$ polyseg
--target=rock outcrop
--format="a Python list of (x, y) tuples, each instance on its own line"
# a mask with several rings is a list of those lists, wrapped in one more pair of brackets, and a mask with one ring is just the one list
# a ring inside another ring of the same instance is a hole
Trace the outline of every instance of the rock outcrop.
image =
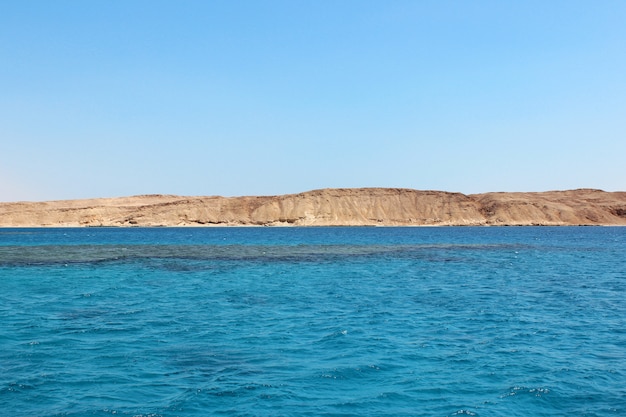
[(589, 189), (527, 193), (490, 193), (470, 195), (438, 191), (386, 188), (362, 188), (358, 189), (324, 189), (289, 195), (249, 197), (185, 197), (169, 195), (149, 195), (129, 197), (39, 202), (0, 203), (0, 227), (79, 226), (226, 226), (234, 225), (249, 226), (255, 225), (272, 226), (288, 225), (301, 226), (332, 226), (337, 225), (360, 226), (376, 225), (384, 226), (463, 225), (626, 225), (626, 192), (607, 192)]

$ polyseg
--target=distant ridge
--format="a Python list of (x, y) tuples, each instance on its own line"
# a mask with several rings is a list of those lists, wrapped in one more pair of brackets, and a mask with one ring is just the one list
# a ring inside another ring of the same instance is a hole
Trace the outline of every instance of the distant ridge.
[(34, 202), (0, 203), (0, 227), (152, 226), (341, 226), (435, 226), (472, 225), (626, 225), (626, 192), (609, 192), (591, 189), (539, 192), (499, 192), (467, 195), (459, 193), (393, 188), (340, 188), (314, 190), (296, 194), (268, 196), (222, 197), (218, 196), (192, 197), (169, 195), (143, 195), (130, 197)]

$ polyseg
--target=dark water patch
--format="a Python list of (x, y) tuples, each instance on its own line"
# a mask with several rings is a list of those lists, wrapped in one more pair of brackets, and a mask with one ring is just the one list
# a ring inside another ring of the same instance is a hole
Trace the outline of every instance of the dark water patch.
[(173, 245), (63, 245), (54, 246), (45, 245), (41, 246), (0, 246), (0, 267), (5, 267), (86, 264), (95, 264), (109, 262), (132, 262), (138, 260), (176, 260), (181, 262), (177, 264), (163, 264), (167, 267), (183, 269), (193, 269), (193, 261), (274, 262), (290, 263), (295, 262), (332, 262), (350, 259), (373, 257), (420, 259), (433, 262), (461, 262), (465, 260), (463, 253), (490, 251), (518, 251), (524, 248), (520, 245), (326, 245), (265, 246), (239, 245), (235, 246)]

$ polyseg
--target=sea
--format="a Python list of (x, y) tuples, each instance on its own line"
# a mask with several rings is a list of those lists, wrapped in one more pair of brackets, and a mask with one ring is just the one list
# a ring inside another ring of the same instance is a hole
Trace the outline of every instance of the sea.
[(206, 228), (0, 228), (0, 415), (7, 416), (570, 416), (626, 416), (626, 227), (210, 227)]

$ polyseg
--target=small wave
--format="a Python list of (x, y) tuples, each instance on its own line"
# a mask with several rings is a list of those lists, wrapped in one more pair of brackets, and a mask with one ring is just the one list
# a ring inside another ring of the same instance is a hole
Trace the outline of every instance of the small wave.
[(550, 389), (543, 387), (532, 387), (518, 386), (514, 386), (506, 393), (501, 396), (501, 398), (511, 397), (515, 396), (526, 395), (537, 397), (541, 397), (546, 395), (550, 393)]

